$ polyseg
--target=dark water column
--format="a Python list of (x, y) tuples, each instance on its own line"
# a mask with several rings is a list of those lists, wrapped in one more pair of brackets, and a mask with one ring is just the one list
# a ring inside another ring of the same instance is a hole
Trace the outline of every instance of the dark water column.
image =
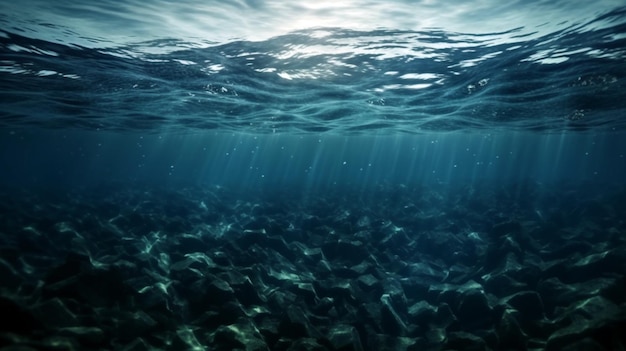
[(621, 182), (626, 178), (626, 139), (624, 134), (595, 134), (585, 133), (541, 134), (512, 132), (490, 133), (438, 133), (415, 135), (374, 135), (352, 136), (320, 135), (256, 135), (207, 132), (188, 134), (126, 134), (107, 132), (63, 131), (19, 131), (1, 130), (0, 135), (0, 184), (7, 186), (67, 187), (96, 185), (103, 182), (129, 182), (177, 186), (182, 184), (221, 185), (253, 188), (295, 186), (311, 190), (341, 186), (361, 187), (365, 192), (370, 187), (380, 185), (469, 184), (477, 182), (511, 183), (530, 179), (541, 183), (588, 182), (597, 184)]

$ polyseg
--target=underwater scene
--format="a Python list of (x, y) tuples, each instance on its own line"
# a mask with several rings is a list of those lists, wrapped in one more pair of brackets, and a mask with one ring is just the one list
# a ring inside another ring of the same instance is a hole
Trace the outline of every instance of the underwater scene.
[(626, 4), (621, 0), (496, 1), (362, 0), (113, 1), (25, 0), (0, 2), (0, 351), (63, 350), (247, 350), (411, 351), (421, 350), (626, 350)]

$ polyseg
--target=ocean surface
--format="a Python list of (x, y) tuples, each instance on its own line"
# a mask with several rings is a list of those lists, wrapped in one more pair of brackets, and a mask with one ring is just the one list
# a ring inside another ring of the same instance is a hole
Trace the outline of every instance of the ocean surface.
[(424, 0), (305, 1), (251, 0), (218, 1), (106, 0), (96, 2), (27, 0), (0, 2), (0, 311), (0, 345), (0, 350), (54, 349), (59, 350), (616, 350), (626, 348), (626, 74), (626, 5), (620, 0), (510, 1), (481, 0), (436, 2)]

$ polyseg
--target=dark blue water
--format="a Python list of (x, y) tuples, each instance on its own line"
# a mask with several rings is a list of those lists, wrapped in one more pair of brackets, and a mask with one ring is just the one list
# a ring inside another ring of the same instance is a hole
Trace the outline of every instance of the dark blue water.
[(624, 327), (626, 155), (626, 8), (621, 1), (481, 1), (434, 3), (427, 1), (235, 1), (231, 2), (105, 1), (93, 2), (26, 0), (0, 3), (0, 307), (20, 318), (0, 320), (0, 346), (50, 347), (49, 335), (59, 335), (76, 349), (234, 349), (245, 344), (273, 350), (525, 349), (620, 349), (626, 342), (616, 331)]
[(502, 185), (530, 180), (555, 186), (566, 183), (581, 182), (603, 185), (622, 184), (626, 170), (626, 151), (622, 134), (569, 133), (563, 134), (537, 134), (518, 132), (442, 133), (394, 136), (291, 135), (228, 134), (217, 132), (178, 134), (148, 134), (62, 130), (44, 132), (23, 130), (6, 133), (0, 141), (0, 156), (4, 167), (0, 180), (12, 186), (47, 188), (73, 188), (111, 182), (176, 186), (190, 185), (221, 186), (251, 189), (293, 187), (311, 190), (348, 185), (358, 187), (365, 193), (378, 185), (426, 185), (431, 184), (468, 185), (484, 181)]
[[(260, 39), (261, 29), (237, 27), (252, 39), (223, 40), (226, 29), (209, 33), (197, 22), (200, 37), (183, 34), (179, 39), (163, 32), (163, 27), (143, 22), (155, 14), (129, 3), (131, 22), (152, 33), (139, 36), (131, 25), (127, 37), (100, 27), (126, 25), (104, 5), (86, 10), (73, 5), (55, 7), (34, 1), (24, 5), (3, 4), (0, 73), (3, 177), (6, 182), (44, 183), (58, 181), (79, 184), (110, 180), (177, 181), (205, 184), (235, 183), (243, 186), (281, 182), (314, 185), (344, 183), (466, 182), (480, 179), (558, 181), (565, 179), (619, 181), (624, 175), (625, 39), (624, 7), (597, 6), (583, 18), (577, 11), (551, 7), (552, 21), (538, 24), (528, 16), (547, 5), (509, 9), (491, 23), (503, 26), (496, 32), (481, 32), (491, 28), (476, 15), (463, 32), (434, 28), (415, 30), (402, 29), (305, 28)], [(81, 17), (74, 27), (62, 18)], [(170, 13), (169, 20), (182, 20), (182, 13)], [(513, 15), (516, 22), (499, 22)]]

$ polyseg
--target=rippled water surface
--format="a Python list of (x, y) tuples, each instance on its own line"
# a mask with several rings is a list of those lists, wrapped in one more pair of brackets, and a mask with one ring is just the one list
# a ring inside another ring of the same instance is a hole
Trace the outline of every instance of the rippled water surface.
[(88, 5), (70, 1), (51, 2), (32, 0), (0, 4), (0, 124), (9, 128), (33, 127), (154, 132), (216, 130), (258, 134), (277, 133), (386, 134), (458, 130), (526, 130), (556, 132), (571, 130), (616, 131), (624, 130), (626, 62), (626, 10), (619, 1), (598, 1), (522, 2), (503, 5), (478, 0), (455, 5), (424, 2), (300, 2), (258, 1), (214, 2), (106, 1)]

